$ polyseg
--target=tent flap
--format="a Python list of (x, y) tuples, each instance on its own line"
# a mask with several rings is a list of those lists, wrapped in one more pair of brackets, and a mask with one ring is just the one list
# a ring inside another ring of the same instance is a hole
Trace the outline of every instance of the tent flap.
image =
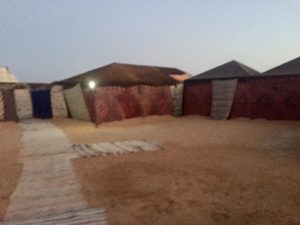
[(85, 121), (90, 121), (90, 117), (81, 88), (79, 84), (69, 89), (63, 91), (66, 99), (67, 105), (70, 111), (72, 118)]
[(28, 89), (17, 89), (15, 90), (14, 91), (15, 100), (16, 104), (16, 108), (18, 117), (20, 120), (25, 119), (31, 119), (32, 117), (32, 102), (30, 93)]
[(213, 94), (212, 99), (212, 103), (211, 118), (221, 120), (226, 120), (230, 114), (233, 101), (238, 80), (236, 79), (232, 79), (230, 80), (213, 80), (212, 82)]
[(53, 117), (67, 117), (68, 115), (67, 109), (64, 97), (62, 86), (58, 85), (56, 85), (51, 88), (51, 101), (52, 111)]

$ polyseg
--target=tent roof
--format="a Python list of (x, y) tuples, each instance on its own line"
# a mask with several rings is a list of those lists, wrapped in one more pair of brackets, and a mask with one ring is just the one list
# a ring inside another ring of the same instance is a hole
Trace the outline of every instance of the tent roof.
[(19, 82), (16, 78), (14, 74), (11, 73), (7, 67), (1, 66), (0, 67), (0, 83), (17, 83)]
[(85, 85), (91, 80), (95, 80), (99, 86), (118, 86), (120, 85), (125, 86), (129, 86), (142, 84), (149, 85), (160, 85), (175, 84), (178, 82), (169, 75), (184, 75), (185, 72), (175, 68), (160, 67), (154, 66), (133, 65), (129, 64), (112, 63), (103, 67), (98, 68), (75, 76), (60, 81), (57, 83), (81, 83)]
[(261, 75), (264, 75), (276, 76), (279, 75), (300, 75), (300, 57), (299, 57), (292, 60), (275, 67), (269, 70), (268, 70)]
[(239, 78), (243, 77), (256, 76), (260, 74), (259, 72), (237, 61), (233, 60), (226, 63), (209, 70), (205, 72), (199, 74), (189, 79), (190, 81), (195, 80), (221, 79), (234, 78)]

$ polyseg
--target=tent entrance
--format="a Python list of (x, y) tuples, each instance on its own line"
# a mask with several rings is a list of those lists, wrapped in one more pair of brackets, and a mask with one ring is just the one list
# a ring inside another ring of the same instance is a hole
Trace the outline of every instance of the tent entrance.
[(211, 118), (219, 120), (226, 120), (230, 114), (234, 96), (237, 84), (237, 79), (232, 79), (228, 80), (213, 80), (212, 83), (213, 94), (212, 99)]

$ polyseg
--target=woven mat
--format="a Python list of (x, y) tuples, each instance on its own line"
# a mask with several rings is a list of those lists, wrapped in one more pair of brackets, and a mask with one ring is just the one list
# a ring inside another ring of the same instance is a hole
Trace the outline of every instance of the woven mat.
[(76, 225), (83, 225), (87, 224), (92, 225), (107, 225), (106, 218), (105, 210), (103, 209), (79, 209), (77, 210), (67, 211), (67, 212), (51, 215), (47, 215), (42, 218), (29, 219), (15, 220), (8, 221), (0, 223), (0, 225)]
[(19, 123), (23, 130), (22, 142), (24, 147), (21, 151), (21, 157), (20, 159), (23, 164), (23, 170), (17, 186), (11, 197), (9, 206), (4, 217), (4, 222), (0, 224), (59, 224), (105, 224), (104, 209), (88, 209), (88, 204), (84, 199), (80, 192), (80, 185), (76, 178), (71, 162), (74, 154), (69, 141), (63, 132), (49, 122), (40, 120), (29, 120)]
[(116, 155), (132, 153), (140, 151), (152, 151), (163, 150), (163, 148), (157, 143), (144, 140), (129, 140), (131, 141), (115, 142), (106, 143), (86, 144), (77, 144), (72, 146), (73, 149), (77, 157), (90, 157), (103, 156)]

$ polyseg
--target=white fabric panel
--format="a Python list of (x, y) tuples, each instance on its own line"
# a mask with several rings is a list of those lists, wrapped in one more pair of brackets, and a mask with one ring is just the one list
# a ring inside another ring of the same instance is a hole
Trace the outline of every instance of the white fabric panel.
[(170, 90), (172, 98), (173, 106), (173, 115), (176, 116), (180, 116), (182, 115), (183, 107), (183, 95), (184, 85), (183, 83), (179, 83), (179, 84), (171, 86), (170, 85)]
[(231, 79), (229, 80), (213, 80), (212, 83), (213, 93), (212, 100), (211, 118), (219, 120), (226, 120), (230, 114), (232, 106), (234, 95), (235, 97), (235, 92), (238, 80), (236, 79)]
[(86, 105), (82, 91), (82, 90), (79, 84), (72, 88), (65, 90), (64, 91), (65, 98), (67, 103), (67, 105), (71, 114), (72, 118), (85, 121), (90, 121), (90, 116), (87, 108)]
[(14, 89), (14, 94), (15, 98), (16, 106), (17, 113), (19, 120), (27, 119), (31, 119), (33, 116), (31, 95), (29, 90), (27, 89), (16, 89), (15, 91)]
[(67, 109), (64, 97), (62, 86), (58, 85), (51, 87), (51, 102), (53, 117), (66, 117), (68, 116)]

